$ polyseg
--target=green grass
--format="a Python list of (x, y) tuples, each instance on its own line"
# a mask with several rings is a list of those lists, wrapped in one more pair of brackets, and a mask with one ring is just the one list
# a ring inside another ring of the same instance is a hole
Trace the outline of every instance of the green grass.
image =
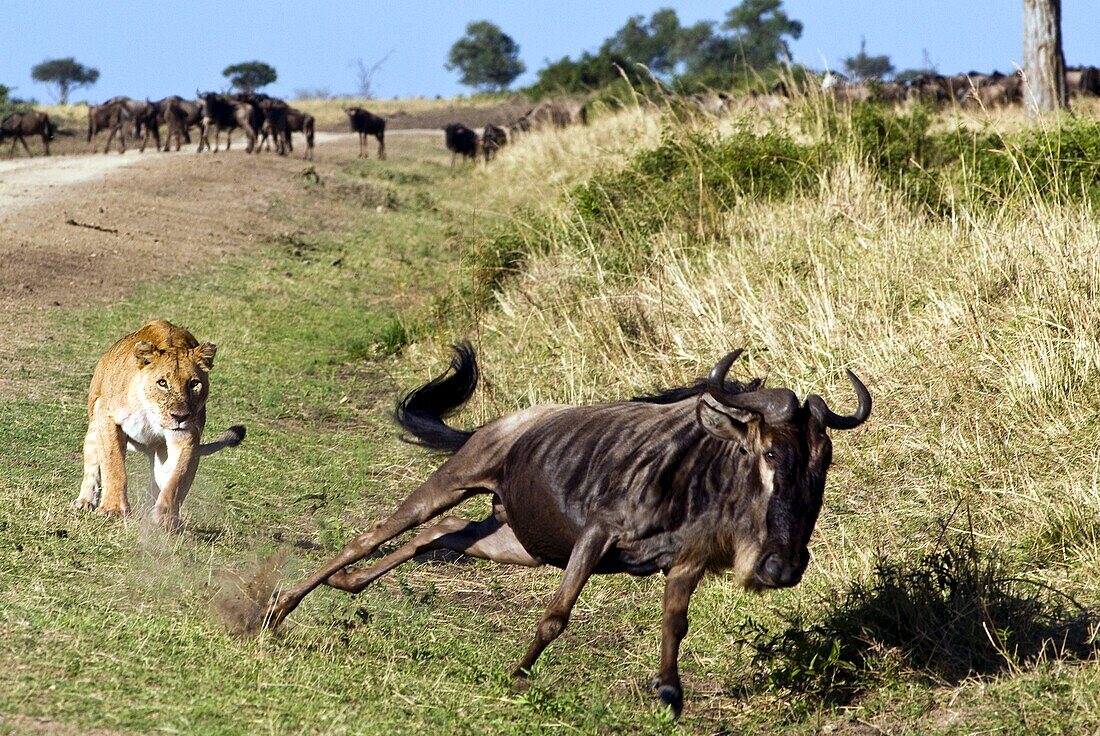
[[(832, 111), (794, 109), (781, 121), (741, 118), (716, 124), (625, 111), (579, 130), (530, 136), (485, 170), (449, 172), (442, 152), (418, 144), (385, 162), (355, 161), (299, 181), (312, 210), (355, 213), (335, 230), (286, 201), (273, 210), (289, 222), (287, 235), (193, 277), (143, 288), (108, 306), (54, 312), (50, 344), (20, 350), (27, 396), (0, 406), (0, 568), (0, 731), (229, 733), (870, 733), (865, 723), (889, 733), (1082, 733), (1100, 727), (1100, 677), (1092, 651), (1100, 556), (1098, 293), (1100, 232), (1079, 175), (1082, 156), (1042, 158), (1056, 140), (1087, 150), (1092, 133), (1027, 128), (969, 150), (1029, 165), (987, 172), (965, 154), (939, 157), (953, 121), (869, 110), (825, 124)], [(224, 624), (224, 591), (301, 577), (414, 488), (438, 461), (398, 442), (388, 418), (395, 396), (444, 365), (446, 343), (468, 335), (479, 343), (486, 382), (458, 423), (468, 425), (540, 400), (586, 403), (690, 381), (732, 346), (749, 347), (748, 373), (849, 406), (841, 368), (850, 365), (865, 377), (877, 403), (866, 428), (834, 436), (836, 452), (806, 579), (797, 589), (757, 597), (718, 577), (696, 592), (681, 661), (687, 706), (678, 724), (657, 707), (645, 687), (657, 666), (662, 580), (600, 577), (586, 588), (566, 633), (543, 655), (529, 691), (514, 690), (505, 674), (522, 653), (560, 573), (435, 559), (405, 565), (357, 597), (323, 589), (310, 596), (278, 636), (239, 639)], [(153, 317), (169, 318), (219, 345), (208, 426), (249, 425), (244, 445), (204, 461), (176, 537), (146, 528), (143, 511), (124, 523), (68, 511), (79, 484), (86, 387), (95, 359), (114, 339)], [(957, 194), (941, 209), (914, 197), (904, 170), (913, 160), (932, 167)], [(983, 185), (1000, 181), (995, 197), (979, 196)]]

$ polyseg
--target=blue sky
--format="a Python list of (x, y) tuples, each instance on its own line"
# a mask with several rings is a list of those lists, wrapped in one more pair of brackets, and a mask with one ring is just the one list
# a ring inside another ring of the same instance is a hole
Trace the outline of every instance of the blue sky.
[[(659, 7), (674, 7), (685, 24), (704, 19), (720, 20), (738, 0), (600, 2), (596, 0), (505, 0), (390, 1), (268, 0), (260, 3), (195, 0), (170, 4), (116, 0), (0, 0), (0, 82), (17, 88), (16, 94), (49, 101), (47, 88), (30, 80), (30, 67), (46, 58), (71, 56), (102, 71), (96, 86), (76, 92), (74, 99), (100, 100), (119, 94), (150, 98), (225, 87), (222, 68), (236, 62), (260, 58), (276, 67), (280, 80), (265, 91), (288, 96), (300, 88), (327, 88), (337, 94), (355, 89), (354, 59), (361, 58), (369, 65), (393, 51), (374, 79), (378, 96), (449, 96), (468, 91), (443, 67), (449, 49), (470, 20), (487, 19), (497, 23), (519, 43), (528, 71), (517, 84), (529, 83), (545, 60), (595, 49), (633, 14), (649, 14)], [(898, 69), (922, 65), (924, 49), (942, 72), (999, 69), (1006, 72), (1021, 60), (1022, 0), (784, 0), (784, 10), (805, 25), (803, 36), (791, 46), (796, 58), (814, 67), (839, 67), (842, 58), (858, 51), (861, 36), (866, 37), (868, 53), (888, 53)], [(1100, 64), (1100, 30), (1095, 0), (1065, 0), (1063, 7), (1064, 49), (1069, 64)]]

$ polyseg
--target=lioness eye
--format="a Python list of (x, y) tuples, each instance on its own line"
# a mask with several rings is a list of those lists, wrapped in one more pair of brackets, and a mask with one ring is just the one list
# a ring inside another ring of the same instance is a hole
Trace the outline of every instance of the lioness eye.
[(160, 379), (157, 381), (157, 385), (163, 389), (166, 390), (170, 387), (169, 386), (168, 382), (164, 379)]

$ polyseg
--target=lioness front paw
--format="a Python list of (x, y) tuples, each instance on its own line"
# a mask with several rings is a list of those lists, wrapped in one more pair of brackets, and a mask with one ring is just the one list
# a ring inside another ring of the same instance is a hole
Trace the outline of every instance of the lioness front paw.
[(176, 513), (168, 511), (163, 511), (154, 507), (152, 514), (152, 523), (170, 532), (178, 532), (182, 527), (180, 516)]
[(129, 508), (130, 507), (118, 504), (103, 504), (95, 508), (96, 512), (103, 515), (116, 518), (122, 518), (129, 515)]
[(77, 511), (94, 511), (97, 506), (94, 500), (82, 497), (78, 497), (74, 501), (70, 503), (70, 508)]

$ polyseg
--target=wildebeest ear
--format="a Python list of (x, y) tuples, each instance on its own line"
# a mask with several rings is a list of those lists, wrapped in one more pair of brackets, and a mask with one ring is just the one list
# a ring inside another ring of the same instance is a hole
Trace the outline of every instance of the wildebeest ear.
[(195, 348), (193, 352), (196, 360), (204, 369), (209, 371), (213, 367), (213, 363), (217, 348), (215, 344), (207, 342)]
[(723, 405), (718, 402), (709, 395), (704, 393), (697, 404), (697, 417), (703, 428), (710, 434), (720, 439), (731, 441), (744, 442), (748, 441), (752, 426), (761, 419), (760, 415), (749, 411)]
[(148, 365), (156, 355), (160, 352), (154, 344), (148, 341), (137, 341), (133, 348), (133, 353), (140, 366)]

